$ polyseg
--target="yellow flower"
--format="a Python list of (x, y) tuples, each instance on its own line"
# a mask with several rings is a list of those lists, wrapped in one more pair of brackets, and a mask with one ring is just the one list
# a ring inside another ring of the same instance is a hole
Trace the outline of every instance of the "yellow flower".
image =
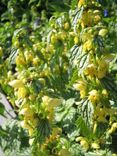
[(29, 119), (33, 117), (33, 111), (28, 107), (26, 108), (21, 109), (21, 112), (20, 110), (19, 115), (24, 115), (26, 119)]
[(117, 129), (117, 122), (116, 122), (112, 124), (112, 128), (113, 128)]
[(105, 97), (108, 97), (108, 93), (106, 89), (104, 89), (103, 88), (102, 93)]
[(78, 142), (84, 139), (84, 138), (80, 136), (75, 139), (76, 141), (77, 142)]
[(56, 136), (57, 135), (62, 133), (62, 129), (57, 127), (58, 128), (53, 128), (52, 133), (52, 135)]
[(93, 49), (94, 46), (93, 45), (92, 40), (89, 40), (85, 42), (83, 46), (83, 50), (84, 52), (89, 51), (92, 49)]
[(111, 134), (115, 132), (117, 128), (112, 126), (108, 131), (108, 134)]
[(96, 15), (100, 14), (100, 11), (99, 10), (95, 10), (92, 12)]
[(106, 68), (107, 70), (108, 66), (108, 62), (106, 60), (105, 61), (103, 57), (100, 61), (99, 59), (98, 62), (99, 67), (105, 69)]
[(74, 43), (77, 44), (79, 43), (79, 39), (78, 36), (75, 36), (74, 39)]
[(59, 156), (71, 156), (71, 153), (66, 149), (61, 149), (58, 155)]
[(24, 85), (22, 81), (20, 80), (14, 80), (8, 83), (8, 84), (14, 88), (19, 88), (24, 87)]
[(29, 100), (34, 101), (36, 99), (36, 95), (35, 94), (32, 94), (29, 96)]
[(81, 90), (80, 93), (80, 97), (83, 98), (86, 96), (86, 91), (85, 90)]
[(48, 103), (50, 101), (50, 97), (48, 96), (43, 96), (42, 99), (43, 103)]
[(80, 90), (85, 90), (87, 86), (85, 82), (83, 81), (78, 81), (77, 83), (73, 84), (74, 89), (78, 90), (82, 91)]
[(34, 66), (38, 65), (39, 61), (39, 59), (40, 58), (36, 57), (34, 59), (33, 57), (32, 63), (33, 61), (33, 65), (36, 65)]
[(81, 146), (87, 151), (89, 149), (89, 145), (87, 141), (84, 139), (83, 141), (83, 138), (80, 142)]
[(39, 78), (39, 80), (44, 86), (46, 82), (44, 78)]
[(27, 124), (26, 120), (24, 120), (20, 122), (21, 127), (25, 129), (29, 129), (30, 127), (28, 123)]
[(24, 87), (20, 87), (22, 88), (19, 88), (17, 93), (18, 97), (19, 98), (25, 99), (24, 98), (26, 97), (27, 93), (27, 89)]
[(91, 144), (91, 148), (95, 149), (99, 149), (100, 147), (100, 145), (98, 143), (94, 142)]
[(54, 44), (57, 42), (57, 35), (53, 34), (51, 37), (51, 43)]
[(34, 117), (30, 119), (30, 121), (34, 128), (35, 127), (38, 125), (39, 121), (39, 119), (38, 118), (34, 118)]
[(70, 26), (68, 22), (67, 21), (64, 25), (64, 29), (67, 30), (71, 27)]
[(29, 136), (32, 136), (34, 131), (35, 130), (30, 127), (28, 130)]
[(100, 15), (95, 15), (94, 18), (94, 22), (97, 23), (101, 20), (101, 19)]
[(81, 37), (82, 41), (85, 42), (89, 40), (92, 41), (92, 36), (93, 38), (92, 33), (93, 30), (90, 28), (88, 32), (84, 32)]
[(93, 131), (93, 133), (95, 133), (97, 129), (97, 122), (94, 122)]
[(99, 35), (103, 37), (105, 37), (108, 32), (108, 30), (106, 29), (102, 29), (99, 31)]
[(99, 101), (100, 100), (100, 96), (98, 91), (97, 90), (93, 90), (89, 92), (89, 96), (88, 99), (92, 102), (94, 103)]
[(79, 8), (85, 4), (85, 0), (79, 0), (78, 4), (78, 8)]
[(33, 55), (31, 51), (25, 50), (24, 53), (25, 58), (27, 62), (31, 62), (33, 59)]
[(98, 64), (99, 68), (98, 66), (97, 76), (98, 78), (102, 78), (106, 75), (108, 68), (108, 63), (103, 59), (99, 60), (98, 59)]
[(74, 89), (80, 91), (80, 94), (81, 98), (85, 97), (86, 96), (86, 92), (87, 84), (83, 81), (78, 81), (77, 83), (73, 84)]
[(15, 60), (17, 66), (18, 65), (24, 65), (26, 63), (23, 57), (24, 56), (20, 56), (18, 55)]
[(63, 100), (61, 99), (56, 98), (52, 98), (49, 104), (50, 104), (50, 107), (55, 107), (61, 104)]
[(61, 104), (63, 100), (62, 99), (47, 97), (49, 96), (43, 96), (42, 99), (43, 103), (41, 104), (49, 109), (47, 110), (51, 109), (50, 110), (54, 108), (55, 107), (56, 107)]
[(49, 111), (49, 115), (48, 113), (47, 118), (50, 122), (54, 120), (54, 111), (55, 110), (51, 109)]
[(30, 138), (29, 140), (29, 144), (31, 147), (34, 141), (34, 138)]
[(89, 64), (85, 70), (86, 71), (84, 71), (86, 75), (95, 76), (97, 72), (96, 67), (94, 64)]

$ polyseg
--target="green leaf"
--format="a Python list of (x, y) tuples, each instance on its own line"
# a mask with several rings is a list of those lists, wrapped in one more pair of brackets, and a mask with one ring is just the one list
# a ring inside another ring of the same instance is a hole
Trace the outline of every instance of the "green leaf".
[(58, 107), (56, 110), (56, 116), (55, 117), (57, 122), (59, 122), (65, 120), (65, 118), (68, 118), (69, 121), (73, 116), (74, 112), (75, 114), (75, 109), (72, 107), (74, 103), (75, 99), (73, 98), (69, 99), (68, 100), (63, 102), (63, 105)]
[(4, 116), (5, 108), (5, 107), (0, 101), (0, 115)]
[[(29, 148), (29, 144), (28, 142), (29, 138), (26, 132), (27, 131), (25, 131), (20, 127), (19, 126), (19, 122), (15, 119), (16, 120), (12, 119), (9, 119), (11, 120), (6, 120), (9, 122), (5, 123), (4, 128), (5, 129), (1, 128), (0, 129), (0, 145), (5, 154), (5, 156), (14, 156), (12, 155), (19, 156), (27, 156), (31, 155), (31, 149)], [(2, 135), (1, 133), (2, 131)]]
[(44, 142), (47, 137), (49, 137), (50, 133), (51, 133), (51, 129), (49, 121), (46, 119), (41, 119), (37, 128), (35, 132), (37, 141), (38, 142), (41, 144)]
[(78, 107), (78, 111), (80, 115), (84, 118), (84, 122), (85, 121), (87, 125), (91, 127), (92, 125), (92, 119), (94, 111), (94, 108), (92, 104), (89, 100), (85, 99), (86, 100), (82, 100), (79, 102), (77, 102)]
[(71, 7), (73, 10), (76, 6), (78, 2), (75, 0), (71, 0)]
[(11, 51), (10, 55), (8, 59), (9, 59), (9, 63), (11, 64), (15, 64), (15, 60), (17, 56), (18, 52), (18, 50), (14, 48), (12, 48)]
[(79, 117), (76, 122), (76, 125), (77, 127), (80, 131), (82, 135), (88, 138), (90, 138), (92, 134), (91, 130), (87, 125), (83, 118), (84, 117)]

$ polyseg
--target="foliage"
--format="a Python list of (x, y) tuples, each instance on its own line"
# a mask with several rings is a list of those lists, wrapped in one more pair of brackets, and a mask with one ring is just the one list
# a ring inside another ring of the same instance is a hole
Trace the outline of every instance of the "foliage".
[[(1, 145), (6, 153), (6, 155), (13, 154), (13, 152), (18, 153), (18, 156), (23, 155), (29, 151), (35, 156), (66, 156), (75, 156), (82, 155), (80, 156), (111, 155), (117, 152), (114, 140), (116, 140), (117, 128), (117, 80), (116, 69), (117, 57), (116, 53), (117, 47), (117, 43), (116, 39), (117, 35), (116, 19), (117, 15), (117, 5), (116, 1), (106, 0), (103, 1), (99, 0), (95, 1), (79, 0), (80, 1), (72, 0), (53, 1), (47, 0), (46, 1), (40, 0), (21, 1), (13, 0), (2, 0), (1, 8), (0, 37), (1, 41), (0, 46), (0, 84), (1, 92), (5, 94), (18, 116), (18, 122), (20, 126), (16, 124), (10, 125), (11, 129), (3, 129)], [(0, 105), (0, 112), (3, 116), (4, 110), (3, 105)], [(27, 145), (23, 145), (22, 138), (26, 141)], [(28, 138), (25, 132), (25, 130), (28, 134)], [(24, 128), (24, 132), (20, 127)], [(27, 139), (30, 141), (28, 145)], [(14, 145), (10, 146), (11, 142)], [(5, 132), (8, 132), (7, 136)]]
[(29, 156), (31, 153), (31, 151), (29, 147), (28, 139), (29, 139), (27, 134), (20, 126), (19, 128), (19, 124), (17, 120), (13, 119), (11, 120), (10, 118), (10, 122), (9, 120), (4, 126), (3, 129), (4, 133), (2, 133), (0, 140), (0, 145), (5, 153), (6, 156), (8, 155), (9, 156), (17, 155), (18, 156)]

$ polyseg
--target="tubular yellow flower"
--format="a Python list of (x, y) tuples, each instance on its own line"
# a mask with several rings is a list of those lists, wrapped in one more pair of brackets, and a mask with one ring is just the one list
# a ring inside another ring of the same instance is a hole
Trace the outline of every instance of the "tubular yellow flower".
[(26, 119), (30, 119), (33, 118), (33, 114), (34, 114), (32, 110), (28, 107), (26, 108), (21, 109), (21, 112), (20, 110), (19, 115), (24, 115)]
[(63, 100), (62, 99), (47, 97), (49, 96), (44, 96), (42, 97), (43, 105), (43, 106), (47, 107), (49, 109), (54, 109), (52, 108), (56, 107), (61, 104)]
[(8, 83), (8, 84), (14, 88), (19, 88), (24, 87), (24, 85), (22, 81), (20, 80), (14, 80)]
[(100, 11), (99, 10), (95, 10), (92, 12), (96, 15), (100, 14)]
[(94, 103), (99, 101), (100, 100), (100, 96), (98, 91), (97, 90), (93, 90), (89, 92), (89, 96), (88, 99), (92, 102)]
[(89, 64), (85, 70), (84, 73), (85, 71), (85, 75), (95, 76), (97, 72), (96, 67), (94, 64)]
[(78, 8), (79, 8), (85, 4), (85, 0), (79, 0), (78, 4)]
[(25, 63), (25, 61), (23, 57), (18, 55), (16, 58), (15, 63), (16, 61), (16, 65), (24, 65)]
[(84, 139), (84, 138), (80, 136), (81, 137), (78, 137), (74, 140), (77, 142), (78, 142)]
[(93, 132), (95, 135), (95, 133), (97, 129), (97, 122), (95, 122), (93, 128)]
[(85, 82), (83, 81), (78, 81), (77, 83), (73, 84), (74, 89), (81, 91), (81, 90), (85, 90), (87, 86)]
[(74, 39), (74, 43), (77, 44), (79, 43), (79, 39), (78, 36), (75, 36)]
[(112, 127), (108, 130), (108, 134), (112, 134), (116, 131), (116, 127)]
[(94, 18), (94, 22), (97, 23), (101, 20), (101, 19), (100, 15), (95, 15)]
[(25, 99), (24, 98), (26, 97), (27, 93), (28, 93), (26, 88), (24, 87), (20, 87), (22, 88), (19, 88), (17, 93), (18, 97), (19, 98)]
[(108, 93), (106, 89), (104, 89), (103, 88), (102, 93), (105, 97), (108, 97)]
[(32, 136), (34, 131), (34, 129), (32, 129), (31, 127), (29, 128), (28, 129), (29, 136)]
[(29, 129), (30, 127), (26, 121), (24, 120), (20, 122), (21, 127), (25, 129)]
[(86, 91), (85, 90), (81, 90), (80, 93), (80, 98), (84, 98), (86, 95)]
[(85, 42), (83, 46), (83, 50), (84, 52), (89, 51), (92, 49), (93, 49), (94, 46), (93, 45), (92, 40), (89, 40)]
[(31, 147), (34, 141), (34, 138), (30, 138), (29, 140), (29, 144)]
[(34, 59), (33, 57), (32, 63), (33, 61), (33, 65), (38, 65), (39, 63), (39, 59), (40, 58), (36, 57)]
[(64, 29), (67, 30), (71, 27), (70, 26), (68, 22), (67, 21), (64, 25)]
[(56, 43), (58, 38), (57, 39), (57, 35), (53, 34), (51, 37), (51, 43), (54, 44)]
[(99, 35), (103, 37), (105, 37), (108, 32), (108, 30), (106, 29), (102, 29), (99, 31)]
[(94, 142), (91, 144), (91, 148), (96, 149), (100, 149), (100, 145), (96, 142)]
[(112, 124), (112, 128), (115, 128), (116, 130), (117, 126), (117, 122), (116, 122)]
[(47, 118), (51, 123), (54, 119), (54, 110), (52, 108), (50, 111), (49, 109), (49, 115), (48, 113)]
[(87, 31), (89, 32), (84, 32), (81, 37), (83, 43), (84, 42), (85, 42), (89, 40), (92, 41), (93, 37), (92, 39), (93, 35), (92, 37), (92, 28), (91, 28)]
[(89, 145), (87, 141), (84, 139), (85, 140), (81, 140), (80, 143), (83, 148), (87, 151), (89, 149)]
[(104, 60), (100, 59), (102, 60), (98, 60), (98, 65), (99, 65), (97, 73), (97, 77), (99, 78), (103, 78), (106, 74), (108, 69), (108, 63)]

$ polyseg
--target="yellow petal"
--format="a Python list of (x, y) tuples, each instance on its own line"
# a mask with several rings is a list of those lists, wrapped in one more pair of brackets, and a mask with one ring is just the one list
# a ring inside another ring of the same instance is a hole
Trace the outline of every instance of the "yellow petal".
[(19, 88), (24, 87), (24, 85), (22, 81), (20, 80), (14, 80), (8, 83), (11, 87), (15, 88)]

